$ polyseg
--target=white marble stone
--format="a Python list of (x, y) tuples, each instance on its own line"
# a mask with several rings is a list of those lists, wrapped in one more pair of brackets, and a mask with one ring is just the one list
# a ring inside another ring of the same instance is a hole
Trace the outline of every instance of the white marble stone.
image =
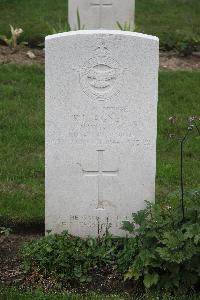
[(74, 30), (78, 29), (77, 22), (77, 9), (79, 12), (81, 21), (81, 25), (84, 26), (84, 29), (119, 29), (117, 25), (117, 20), (122, 26), (127, 22), (133, 25), (134, 24), (135, 6), (135, 0), (69, 0), (68, 5), (68, 18), (70, 26)]
[(72, 234), (84, 237), (101, 235), (107, 231), (117, 235), (125, 235), (120, 227), (123, 220), (130, 217), (132, 213), (144, 208), (144, 200), (154, 201), (156, 164), (157, 103), (159, 47), (158, 38), (131, 32), (97, 30), (95, 31), (78, 31), (54, 35), (46, 37), (46, 185), (46, 230), (59, 233), (66, 229)]

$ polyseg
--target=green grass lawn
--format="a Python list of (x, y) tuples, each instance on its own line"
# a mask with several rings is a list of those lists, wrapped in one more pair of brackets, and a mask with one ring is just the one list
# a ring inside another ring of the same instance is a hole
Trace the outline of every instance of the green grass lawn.
[[(136, 0), (136, 24), (146, 33), (157, 35), (161, 40), (170, 38), (175, 35), (179, 35), (178, 31), (185, 36), (192, 36), (198, 34), (200, 37), (200, 21), (199, 17), (200, 13), (200, 0)], [(28, 41), (32, 44), (36, 44), (43, 41), (45, 35), (50, 34), (51, 32), (50, 28), (55, 27), (60, 21), (63, 25), (67, 20), (67, 0), (58, 0), (60, 1), (50, 0), (0, 0), (0, 35), (9, 33), (9, 24), (24, 28), (23, 40)]]
[(171, 38), (171, 36), (182, 34), (188, 36), (196, 35), (200, 36), (200, 1), (198, 0), (136, 0), (136, 24), (140, 26), (144, 31), (146, 33), (158, 36), (162, 40), (167, 38)]
[(1, 163), (0, 172), (0, 215), (26, 219), (29, 218), (37, 218), (43, 216), (44, 204), (44, 71), (42, 67), (20, 67), (8, 66), (0, 66), (0, 137), (0, 159)]
[(40, 291), (32, 292), (19, 292), (12, 290), (5, 289), (7, 290), (0, 289), (0, 300), (31, 300), (35, 299), (40, 300), (198, 300), (200, 299), (200, 295), (196, 294), (190, 295), (185, 295), (171, 296), (167, 294), (162, 294), (162, 296), (151, 294), (142, 295), (137, 297), (119, 296), (115, 295), (111, 296), (112, 295), (92, 294), (87, 294), (83, 295), (75, 294), (70, 294), (72, 293), (67, 294), (63, 293), (64, 294), (50, 294), (52, 295), (44, 294)]
[[(34, 292), (20, 292), (8, 290), (2, 290), (2, 294), (0, 291), (0, 300), (31, 300), (35, 299), (40, 300), (127, 300), (131, 299), (118, 296), (110, 296), (112, 295), (107, 296), (92, 294), (88, 295), (70, 294), (72, 293), (66, 294), (46, 294), (46, 295), (41, 292), (38, 291)], [(192, 299), (191, 297), (191, 300), (196, 300), (196, 298)], [(182, 299), (185, 300), (187, 299)]]
[[(28, 66), (0, 65), (0, 159), (1, 163), (0, 172), (0, 216), (22, 220), (38, 219), (44, 217), (44, 68), (39, 66)], [(187, 116), (199, 114), (200, 110), (200, 103), (199, 99), (200, 89), (200, 72), (178, 72), (160, 71), (159, 94), (158, 125), (157, 170), (157, 199), (164, 199), (172, 196), (179, 191), (179, 142), (169, 138), (169, 133), (174, 133), (174, 129), (170, 124), (168, 120), (170, 116), (176, 115), (182, 123), (182, 129), (186, 124)], [(191, 137), (187, 143), (185, 151), (185, 182), (187, 190), (194, 188), (200, 187), (200, 152), (199, 150), (200, 142), (199, 138)]]

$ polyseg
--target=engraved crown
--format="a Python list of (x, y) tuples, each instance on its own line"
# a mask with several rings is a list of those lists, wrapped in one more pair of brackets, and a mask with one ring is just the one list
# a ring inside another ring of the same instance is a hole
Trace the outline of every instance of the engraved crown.
[(106, 47), (104, 42), (100, 42), (97, 47), (95, 51), (96, 51), (96, 52), (99, 57), (104, 57), (108, 55), (109, 53), (109, 51), (107, 47)]

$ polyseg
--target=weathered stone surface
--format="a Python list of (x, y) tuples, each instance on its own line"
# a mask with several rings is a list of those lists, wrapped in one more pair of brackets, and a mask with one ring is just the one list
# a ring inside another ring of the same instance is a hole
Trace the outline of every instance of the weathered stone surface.
[(118, 31), (106, 31), (80, 31), (54, 35), (46, 37), (46, 185), (46, 229), (55, 232), (66, 230), (73, 234), (81, 236), (96, 236), (103, 233), (107, 230), (114, 234), (123, 235), (124, 233), (120, 228), (121, 222), (130, 217), (132, 213), (144, 208), (144, 200), (154, 200), (155, 186), (156, 158), (157, 106), (157, 89), (159, 51), (158, 38), (141, 34)]
[(68, 18), (70, 26), (74, 30), (78, 29), (77, 14), (78, 9), (81, 21), (81, 25), (84, 26), (84, 29), (119, 29), (117, 25), (117, 21), (123, 26), (125, 22), (129, 23), (133, 25), (134, 24), (135, 6), (135, 0), (69, 0), (68, 9)]

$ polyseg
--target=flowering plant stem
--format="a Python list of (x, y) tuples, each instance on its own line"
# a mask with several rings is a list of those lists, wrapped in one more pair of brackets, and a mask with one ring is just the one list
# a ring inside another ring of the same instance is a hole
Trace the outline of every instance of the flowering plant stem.
[(190, 124), (184, 137), (180, 139), (180, 179), (181, 197), (181, 202), (182, 218), (182, 222), (184, 222), (185, 218), (185, 211), (184, 194), (184, 158), (184, 145), (187, 140), (188, 137), (190, 132), (195, 128), (200, 136), (200, 131), (196, 123), (193, 119), (191, 119)]

